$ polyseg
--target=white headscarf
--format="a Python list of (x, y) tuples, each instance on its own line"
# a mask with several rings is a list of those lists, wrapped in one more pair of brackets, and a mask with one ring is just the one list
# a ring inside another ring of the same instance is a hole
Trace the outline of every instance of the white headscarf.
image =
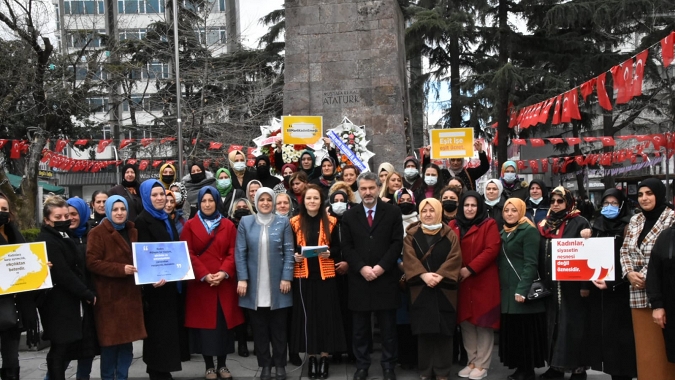
[[(503, 191), (503, 186), (500, 180), (498, 179), (489, 179), (484, 185), (483, 190), (483, 194), (485, 202), (487, 205), (492, 206), (496, 205), (500, 201)], [(494, 200), (489, 200), (487, 196), (487, 186), (491, 183), (492, 183), (496, 185), (498, 189), (498, 197)]]
[(267, 194), (271, 196), (272, 202), (274, 202), (275, 196), (274, 192), (272, 189), (265, 187), (260, 187), (256, 192), (254, 199), (254, 205), (257, 211), (256, 217), (258, 221), (264, 224), (268, 223), (274, 216), (274, 205), (269, 213), (263, 213), (259, 207), (259, 200), (262, 195)]

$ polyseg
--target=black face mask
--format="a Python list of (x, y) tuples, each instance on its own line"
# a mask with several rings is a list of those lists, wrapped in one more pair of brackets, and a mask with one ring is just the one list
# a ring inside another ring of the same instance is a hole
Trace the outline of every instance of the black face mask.
[(239, 210), (235, 210), (233, 215), (235, 219), (240, 219), (243, 217), (251, 214), (250, 210), (246, 209), (237, 209)]
[(54, 221), (53, 224), (53, 228), (58, 231), (61, 232), (68, 232), (70, 228), (71, 223), (70, 220), (66, 220), (62, 221)]
[(4, 211), (0, 211), (0, 227), (9, 223), (9, 212)]
[(402, 203), (398, 204), (399, 207), (400, 208), (403, 215), (408, 215), (416, 211), (416, 205), (415, 205), (411, 203)]
[(260, 165), (256, 167), (257, 175), (259, 179), (265, 179), (271, 176), (269, 168), (269, 166), (265, 165)]
[(135, 187), (137, 186), (137, 182), (135, 180), (130, 182), (123, 179), (122, 181), (122, 185), (127, 188), (130, 187)]
[(199, 172), (201, 173), (194, 173), (190, 174), (191, 180), (194, 183), (198, 183), (202, 181), (206, 178), (206, 176), (204, 172)]
[(175, 176), (173, 175), (163, 175), (162, 178), (164, 183), (166, 183), (170, 184), (174, 182)]
[(290, 184), (290, 180), (291, 176), (289, 175), (283, 177), (285, 183)]
[(458, 204), (457, 201), (451, 200), (446, 200), (442, 201), (442, 206), (444, 211), (450, 213), (451, 213), (458, 209), (457, 208)]

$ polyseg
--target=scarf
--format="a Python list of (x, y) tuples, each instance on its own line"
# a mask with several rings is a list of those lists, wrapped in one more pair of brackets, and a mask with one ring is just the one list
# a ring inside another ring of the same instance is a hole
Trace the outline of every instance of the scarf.
[[(486, 204), (490, 206), (494, 206), (498, 203), (500, 202), (503, 191), (503, 187), (501, 181), (497, 179), (489, 179), (485, 184), (483, 188), (484, 199)], [(488, 199), (487, 194), (487, 186), (491, 183), (498, 187), (498, 195), (496, 199), (491, 201)]]
[(163, 221), (172, 241), (176, 239), (173, 233), (171, 222), (168, 215), (163, 208), (159, 210), (155, 209), (152, 204), (151, 197), (152, 188), (157, 187), (161, 187), (165, 191), (166, 191), (163, 185), (158, 180), (152, 179), (147, 179), (140, 186), (140, 193), (144, 210), (155, 219)]
[[(308, 178), (312, 178), (313, 173), (314, 175), (315, 168), (315, 164), (316, 158), (314, 153), (310, 150), (306, 149), (301, 153), (298, 163), (299, 169), (307, 174)], [(302, 166), (302, 159), (304, 155), (308, 155), (311, 157), (312, 163), (312, 167), (309, 169), (304, 169)]]
[[(419, 211), (423, 210), (426, 205), (431, 205), (435, 212), (435, 218), (432, 224), (426, 224), (423, 222), (421, 223), (421, 227), (424, 234), (429, 235), (435, 235), (442, 230), (442, 221), (443, 211), (441, 203), (437, 199), (433, 198), (426, 198), (420, 202)], [(422, 218), (419, 219), (422, 220)]]
[(626, 198), (622, 192), (614, 188), (604, 191), (601, 202), (604, 203), (606, 197), (612, 196), (616, 198), (620, 205), (619, 213), (616, 218), (610, 219), (601, 214), (595, 219), (593, 227), (595, 229), (610, 233), (616, 236), (623, 236), (624, 228), (629, 222), (630, 213), (628, 209), (629, 208), (626, 202)]
[[(478, 192), (471, 190), (462, 194), (456, 214), (455, 219), (460, 230), (460, 237), (463, 237), (473, 225), (478, 225), (488, 218), (488, 212), (484, 202), (482, 200), (482, 196)], [(477, 211), (475, 217), (471, 219), (466, 218), (464, 211), (464, 205), (466, 200), (471, 197), (475, 198), (477, 205)]]
[(223, 198), (227, 197), (230, 192), (232, 191), (233, 187), (232, 182), (230, 184), (228, 187), (222, 188), (218, 185), (218, 181), (221, 173), (225, 172), (230, 179), (232, 181), (232, 176), (229, 170), (225, 168), (221, 168), (217, 170), (215, 178), (216, 178), (216, 188), (220, 194), (221, 197)]
[(265, 187), (260, 187), (256, 192), (254, 199), (254, 206), (257, 210), (256, 219), (262, 224), (268, 224), (274, 217), (273, 211), (264, 214), (260, 211), (259, 207), (259, 201), (260, 197), (264, 194), (269, 194), (274, 202), (275, 194), (273, 190)]
[(514, 224), (504, 223), (504, 230), (506, 233), (510, 233), (517, 229), (519, 225), (526, 223), (534, 227), (535, 227), (533, 223), (525, 216), (526, 212), (526, 206), (525, 202), (518, 198), (509, 198), (504, 205), (504, 210), (509, 204), (514, 206), (517, 209), (519, 218), (518, 222)]
[[(219, 192), (215, 188), (210, 186), (206, 186), (199, 191), (198, 198), (198, 209), (199, 207), (198, 216), (206, 230), (209, 235), (219, 226), (222, 216), (218, 210), (218, 206), (220, 205), (222, 201)], [(210, 215), (205, 215), (201, 209), (201, 205), (203, 198), (207, 193), (212, 196), (216, 206), (214, 212)]]
[(666, 191), (665, 185), (659, 179), (653, 178), (649, 178), (639, 183), (638, 188), (646, 187), (651, 190), (655, 197), (655, 205), (653, 209), (649, 211), (641, 211), (645, 217), (645, 222), (641, 232), (638, 237), (638, 241), (640, 245), (646, 236), (656, 223), (667, 206), (667, 202), (665, 197)]
[(570, 191), (561, 186), (554, 188), (549, 195), (550, 200), (554, 194), (560, 196), (565, 200), (566, 205), (566, 209), (558, 212), (554, 212), (550, 208), (545, 219), (540, 222), (538, 228), (543, 238), (551, 239), (560, 238), (564, 232), (564, 221), (580, 216), (580, 211), (575, 208), (575, 200)]
[(122, 224), (117, 224), (113, 222), (112, 215), (112, 210), (115, 202), (122, 202), (127, 210), (128, 210), (128, 204), (126, 200), (122, 197), (118, 195), (113, 195), (106, 200), (105, 205), (105, 213), (106, 217), (102, 221), (107, 219), (115, 229), (115, 230), (120, 231), (126, 227), (126, 222), (128, 219), (128, 212), (127, 213), (127, 217)]
[[(320, 177), (319, 178), (320, 183), (325, 186), (329, 188), (335, 183), (335, 177), (336, 167), (335, 162), (332, 157), (327, 156), (329, 157), (324, 157), (321, 161), (321, 169), (322, 173)], [(323, 170), (322, 168), (324, 161), (328, 161), (332, 164), (333, 168), (333, 173), (327, 176), (323, 174)]]
[[(123, 174), (122, 184), (130, 194), (134, 195), (138, 195), (138, 189), (139, 185), (138, 178), (138, 170), (135, 165), (129, 164), (125, 164), (122, 168), (122, 176)], [(128, 169), (132, 169), (135, 174), (134, 181), (129, 182), (124, 179), (125, 174)]]
[(185, 186), (184, 186), (182, 182), (175, 182), (170, 184), (169, 189), (173, 187), (178, 187), (181, 197), (181, 202), (176, 202), (176, 208), (178, 209), (182, 207), (187, 198), (187, 190)]
[(87, 230), (87, 224), (90, 213), (89, 207), (83, 199), (79, 198), (70, 198), (67, 202), (68, 205), (76, 209), (79, 215), (80, 221), (78, 227), (72, 230), (75, 237), (80, 238), (86, 234)]
[(174, 182), (177, 178), (178, 173), (176, 171), (175, 166), (169, 163), (166, 163), (160, 167), (159, 174), (159, 181), (160, 181), (162, 185), (164, 185), (165, 189), (170, 187), (171, 182), (166, 182), (162, 174), (165, 168), (169, 167), (173, 169), (174, 173)]
[[(517, 177), (517, 166), (515, 162), (513, 161), (506, 161), (502, 166), (501, 170), (501, 174), (500, 181), (502, 183), (503, 187), (510, 190), (514, 188), (519, 181)], [(516, 170), (515, 175), (516, 173), (516, 178), (513, 183), (510, 184), (505, 181), (504, 178), (506, 168), (510, 166), (514, 168)]]

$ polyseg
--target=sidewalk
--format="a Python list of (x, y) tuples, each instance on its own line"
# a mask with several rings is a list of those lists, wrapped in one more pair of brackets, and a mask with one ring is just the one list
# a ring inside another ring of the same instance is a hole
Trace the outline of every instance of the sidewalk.
[[(21, 380), (42, 380), (46, 373), (46, 363), (45, 359), (48, 349), (40, 351), (20, 351), (21, 375)], [(236, 353), (228, 356), (227, 364), (235, 380), (251, 380), (259, 376), (256, 358), (252, 355), (246, 358), (240, 357)], [(205, 369), (201, 356), (193, 355), (191, 361), (182, 363), (183, 371), (172, 373), (175, 379), (203, 379)], [(142, 360), (142, 342), (135, 342), (134, 347), (134, 358), (129, 375), (130, 379), (148, 379), (145, 370), (145, 365)], [(513, 371), (502, 366), (498, 357), (498, 349), (496, 345), (493, 351), (492, 364), (488, 374), (487, 380), (505, 380)], [(351, 380), (355, 370), (353, 363), (330, 364), (330, 379), (337, 380)], [(306, 365), (302, 368), (293, 366), (287, 365), (288, 379), (307, 379), (307, 372)], [(373, 356), (373, 364), (370, 369), (369, 380), (381, 379), (381, 369), (378, 364), (379, 352), (376, 344), (376, 350)], [(404, 370), (399, 367), (396, 371), (398, 380), (418, 380), (418, 373), (413, 370)], [(594, 371), (588, 371), (588, 380), (610, 380), (610, 376)], [(100, 379), (99, 362), (98, 357), (94, 361), (91, 375), (92, 379)], [(76, 363), (74, 360), (65, 374), (67, 378), (75, 378)], [(462, 368), (456, 365), (450, 379), (461, 379), (455, 374)], [(545, 368), (536, 370), (537, 374), (543, 373)], [(249, 348), (252, 353), (253, 343), (249, 341)]]

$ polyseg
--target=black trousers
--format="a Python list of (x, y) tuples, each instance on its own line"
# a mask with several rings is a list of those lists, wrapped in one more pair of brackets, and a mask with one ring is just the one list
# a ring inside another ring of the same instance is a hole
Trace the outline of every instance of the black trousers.
[(50, 380), (65, 380), (65, 374), (69, 361), (68, 353), (73, 343), (57, 343), (51, 342), (51, 346), (46, 358), (49, 377)]
[[(272, 310), (269, 308), (259, 308), (256, 310), (248, 310), (249, 319), (253, 332), (257, 359), (259, 367), (285, 367), (287, 360), (287, 330), (288, 308)], [(270, 353), (270, 342), (272, 346), (272, 353)]]
[(382, 346), (381, 365), (383, 369), (394, 369), (397, 362), (398, 349), (397, 342), (396, 309), (391, 310), (365, 311), (352, 311), (353, 321), (353, 347), (357, 369), (368, 369), (371, 363), (370, 350), (372, 347), (372, 338), (371, 315), (375, 314), (379, 326), (382, 339)]
[(13, 328), (0, 333), (0, 353), (2, 360), (2, 368), (17, 368), (20, 366), (19, 361), (19, 346), (21, 331), (17, 328)]
[(452, 366), (453, 340), (452, 336), (437, 334), (422, 334), (418, 336), (418, 362), (420, 375), (429, 378), (434, 376), (448, 378)]

